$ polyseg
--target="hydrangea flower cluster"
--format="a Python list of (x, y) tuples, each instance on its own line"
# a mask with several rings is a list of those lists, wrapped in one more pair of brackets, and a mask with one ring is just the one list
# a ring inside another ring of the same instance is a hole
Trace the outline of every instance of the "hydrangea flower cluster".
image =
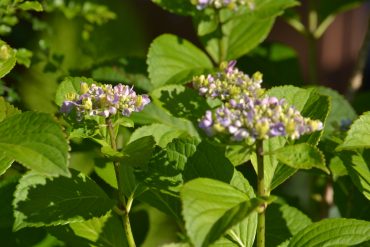
[(197, 76), (193, 78), (193, 84), (194, 88), (198, 89), (200, 94), (207, 97), (215, 98), (219, 98), (222, 100), (236, 99), (244, 95), (251, 97), (258, 97), (262, 95), (264, 91), (261, 87), (262, 79), (262, 75), (260, 72), (256, 72), (251, 78), (235, 67), (237, 61), (232, 61), (225, 65), (221, 66), (222, 71), (217, 73), (213, 75), (212, 74)]
[[(285, 136), (291, 139), (297, 139), (302, 135), (323, 129), (323, 124), (318, 120), (313, 120), (309, 118), (304, 118), (297, 109), (290, 105), (283, 99), (280, 100), (275, 97), (269, 96), (254, 92), (248, 92), (249, 84), (245, 83), (239, 83), (241, 94), (226, 94), (227, 98), (221, 93), (214, 95), (207, 93), (213, 86), (208, 85), (207, 90), (202, 89), (207, 86), (198, 87), (200, 94), (213, 97), (218, 97), (223, 101), (223, 105), (213, 111), (207, 111), (199, 123), (199, 127), (205, 130), (208, 135), (222, 134), (230, 137), (232, 141), (240, 141), (244, 140), (249, 144), (253, 144), (256, 139), (266, 139), (277, 136)], [(260, 80), (251, 80), (260, 86), (262, 80), (259, 74)], [(260, 87), (251, 87), (257, 88), (257, 92), (261, 92)], [(244, 75), (244, 78), (250, 78)], [(242, 72), (239, 72), (241, 77)]]
[(254, 8), (253, 1), (251, 0), (191, 0), (192, 4), (196, 5), (199, 10), (209, 7), (212, 7), (217, 9), (224, 8), (228, 8), (233, 10), (243, 5), (248, 5), (252, 9)]
[(126, 85), (119, 84), (113, 87), (108, 84), (99, 85), (93, 84), (89, 85), (83, 81), (80, 85), (80, 91), (81, 95), (74, 93), (70, 93), (65, 96), (65, 100), (61, 107), (61, 112), (68, 114), (74, 109), (76, 110), (77, 117), (80, 121), (85, 116), (100, 116), (107, 118), (120, 112), (124, 116), (128, 116), (133, 112), (141, 111), (150, 101), (149, 97), (146, 95), (137, 95), (133, 88)]

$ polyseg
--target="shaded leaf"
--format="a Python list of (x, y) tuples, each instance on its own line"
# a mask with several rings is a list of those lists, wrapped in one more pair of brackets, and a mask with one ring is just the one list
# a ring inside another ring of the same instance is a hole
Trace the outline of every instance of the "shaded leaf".
[(164, 9), (173, 13), (181, 15), (192, 15), (196, 9), (194, 4), (193, 6), (189, 0), (175, 0), (177, 1), (169, 0), (152, 0), (152, 2), (153, 2), (160, 6)]
[(284, 204), (279, 204), (273, 203), (268, 206), (266, 213), (266, 246), (277, 246), (293, 236), (306, 227), (312, 223), (311, 219), (297, 209), (288, 205)]
[(30, 172), (24, 175), (21, 179), (14, 194), (15, 198), (13, 203), (15, 214), (15, 219), (14, 229), (17, 230), (29, 226), (38, 227), (42, 226), (68, 224), (67, 223), (83, 221), (90, 218), (102, 216), (113, 206), (113, 202), (95, 182), (81, 173), (72, 171), (72, 178), (62, 177), (48, 179), (38, 173)]
[(15, 51), (7, 44), (5, 42), (0, 39), (0, 78), (4, 77), (7, 74), (12, 70), (16, 63)]

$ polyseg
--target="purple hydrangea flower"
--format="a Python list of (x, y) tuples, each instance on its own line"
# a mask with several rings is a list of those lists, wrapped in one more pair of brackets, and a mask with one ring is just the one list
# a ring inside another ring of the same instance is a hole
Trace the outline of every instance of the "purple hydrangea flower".
[(254, 6), (254, 0), (191, 0), (191, 3), (195, 5), (196, 5), (197, 9), (200, 10), (201, 10), (208, 7), (219, 9), (222, 8), (228, 8), (234, 10), (236, 10), (239, 6), (248, 5), (249, 8), (253, 10)]
[(126, 85), (119, 84), (113, 87), (108, 84), (94, 84), (88, 85), (87, 83), (81, 82), (80, 89), (81, 95), (75, 94), (67, 94), (61, 108), (61, 113), (69, 114), (75, 108), (78, 119), (81, 120), (85, 116), (100, 116), (107, 118), (120, 112), (125, 116), (129, 116), (133, 112), (137, 112), (142, 110), (144, 106), (150, 103), (149, 95), (137, 95), (133, 88)]

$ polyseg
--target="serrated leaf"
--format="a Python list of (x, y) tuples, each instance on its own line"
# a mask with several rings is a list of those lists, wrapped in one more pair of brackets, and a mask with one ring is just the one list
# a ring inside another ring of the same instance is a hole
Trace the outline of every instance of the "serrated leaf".
[(72, 230), (76, 236), (84, 238), (89, 240), (98, 246), (117, 247), (123, 247), (128, 246), (122, 223), (110, 210), (106, 215), (97, 218), (93, 218), (87, 221), (70, 223), (69, 225)]
[(188, 181), (195, 178), (200, 177), (205, 177), (219, 180), (227, 183), (231, 181), (234, 173), (234, 168), (230, 161), (225, 157), (225, 149), (222, 147), (216, 147), (206, 142), (203, 142), (198, 145), (195, 153), (191, 156), (183, 174), (185, 181)]
[(69, 172), (67, 168), (68, 164), (68, 151), (69, 147), (64, 134), (60, 126), (51, 115), (45, 113), (25, 112), (26, 113), (17, 114), (4, 120), (0, 124), (0, 148), (6, 156), (15, 160), (29, 168), (44, 174), (51, 176), (56, 176), (60, 175), (69, 176)]
[(279, 204), (273, 203), (268, 206), (266, 213), (266, 246), (277, 246), (297, 233), (301, 230), (310, 225), (313, 222), (308, 217), (297, 209), (288, 205), (284, 204)]
[(72, 171), (72, 177), (47, 178), (35, 172), (26, 173), (21, 179), (14, 194), (15, 198), (13, 202), (15, 219), (14, 230), (18, 230), (27, 226), (37, 227), (53, 225), (61, 225), (73, 222), (80, 222), (95, 217), (99, 217), (105, 214), (113, 206), (113, 202), (95, 182), (81, 173)]
[(167, 110), (175, 117), (188, 119), (194, 123), (197, 124), (198, 119), (202, 117), (204, 113), (209, 107), (207, 107), (207, 102), (205, 98), (200, 96), (196, 91), (188, 87), (181, 85), (168, 85), (156, 89), (151, 92), (151, 97), (155, 103), (155, 104), (164, 108)]
[(43, 8), (41, 4), (37, 1), (27, 1), (20, 3), (17, 7), (23, 10), (27, 11), (31, 10), (38, 11), (38, 12), (43, 11)]
[(363, 152), (359, 152), (345, 151), (341, 152), (338, 156), (340, 157), (343, 162), (352, 181), (359, 191), (370, 201), (370, 150), (365, 150)]
[(245, 14), (232, 19), (223, 26), (222, 29), (224, 35), (221, 41), (217, 35), (208, 35), (201, 37), (201, 40), (208, 52), (215, 62), (222, 62), (219, 60), (231, 60), (236, 59), (246, 54), (254, 48), (266, 38), (272, 27), (275, 19), (273, 18), (261, 19), (256, 16), (257, 15)]
[(60, 84), (57, 89), (56, 94), (55, 101), (58, 106), (61, 106), (64, 100), (67, 93), (75, 93), (79, 94), (80, 92), (80, 86), (81, 82), (84, 82), (89, 84), (96, 83), (93, 79), (88, 78), (84, 77), (66, 77)]
[(321, 170), (329, 174), (330, 173), (328, 169), (325, 164), (325, 160), (324, 156), (321, 151), (317, 148), (306, 143), (301, 144), (293, 145), (286, 146), (274, 151), (277, 159), (284, 164), (296, 169), (309, 169), (316, 168)]
[(356, 120), (354, 122), (351, 126), (343, 143), (337, 147), (336, 151), (345, 150), (353, 150), (361, 148), (370, 148), (370, 112), (366, 112), (363, 114)]
[(194, 75), (201, 74), (208, 70), (211, 70), (213, 66), (209, 58), (198, 48), (188, 41), (174, 35), (164, 34), (155, 39), (150, 46), (147, 59), (149, 76), (154, 87), (156, 88), (168, 84), (182, 84), (191, 80)]
[[(292, 86), (283, 86), (270, 89), (267, 93), (272, 96), (280, 98), (285, 98), (288, 103), (296, 108), (303, 116), (323, 122), (324, 126), (330, 109), (330, 102), (328, 96), (324, 96), (317, 93), (316, 89), (304, 89)], [(267, 184), (275, 184), (270, 188), (273, 189), (294, 174), (297, 170), (287, 166), (282, 165), (278, 167), (276, 157), (267, 154), (264, 158), (265, 165), (267, 168)], [(264, 152), (269, 153), (282, 147), (285, 145), (285, 140), (273, 138), (264, 142)], [(322, 131), (316, 131), (314, 133), (300, 137), (295, 143), (306, 143), (313, 145), (317, 145), (322, 135)], [(274, 174), (272, 179), (271, 173)]]
[(195, 5), (192, 5), (190, 1), (188, 0), (175, 0), (177, 1), (169, 0), (153, 0), (151, 1), (160, 6), (164, 9), (173, 13), (181, 15), (193, 15), (196, 10)]
[(0, 39), (0, 78), (4, 77), (7, 74), (12, 70), (16, 63), (15, 51), (7, 44), (5, 42)]
[[(222, 236), (230, 227), (244, 219), (256, 209), (264, 201), (256, 199), (251, 200), (246, 194), (225, 183), (219, 181), (206, 178), (199, 178), (191, 181), (184, 185), (181, 191), (181, 197), (183, 205), (183, 214), (185, 221), (185, 227), (190, 238), (194, 246), (207, 246)], [(222, 199), (227, 197), (227, 200)]]
[(152, 156), (153, 150), (154, 150), (155, 142), (154, 138), (151, 136), (146, 136), (129, 143), (123, 150), (124, 158), (123, 156), (122, 162), (128, 165), (130, 165), (134, 167), (139, 167), (144, 168), (147, 164)]
[(319, 222), (310, 225), (294, 235), (289, 244), (289, 247), (298, 247), (302, 246), (306, 247), (321, 246), (347, 246), (359, 244), (366, 241), (370, 240), (370, 222), (361, 220), (338, 218), (340, 219), (325, 219)]

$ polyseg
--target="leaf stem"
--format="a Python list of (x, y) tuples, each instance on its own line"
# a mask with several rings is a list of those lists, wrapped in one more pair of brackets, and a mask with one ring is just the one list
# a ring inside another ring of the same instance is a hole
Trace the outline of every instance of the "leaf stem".
[[(135, 241), (133, 236), (129, 218), (129, 214), (132, 203), (133, 198), (130, 196), (128, 200), (126, 205), (126, 199), (124, 194), (122, 185), (121, 181), (120, 166), (120, 162), (118, 161), (114, 161), (114, 166), (117, 183), (118, 189), (118, 209), (122, 212), (124, 213), (119, 214), (122, 216), (123, 224), (125, 232), (129, 247), (136, 247)], [(111, 118), (107, 118), (106, 121), (107, 128), (111, 143), (111, 146), (113, 150), (117, 151), (117, 145), (113, 126)]]
[[(257, 190), (257, 196), (260, 197), (266, 197), (267, 195), (267, 191), (265, 185), (264, 171), (263, 152), (263, 140), (257, 140), (256, 143), (257, 167), (258, 165), (257, 172), (258, 179)], [(265, 245), (265, 211), (267, 206), (266, 202), (260, 206), (260, 207), (258, 211), (257, 234), (257, 247), (264, 247)]]
[(316, 5), (315, 0), (310, 0), (309, 3), (308, 24), (308, 32), (306, 37), (307, 37), (308, 46), (309, 66), (309, 84), (317, 84), (318, 82), (318, 73), (317, 68), (318, 70), (317, 61), (317, 38), (315, 34), (317, 30), (318, 22), (318, 15), (316, 9)]
[(221, 13), (218, 9), (217, 11), (218, 25), (218, 31), (220, 36), (218, 40), (219, 52), (219, 66), (225, 59), (225, 49), (223, 39), (224, 36), (223, 33), (221, 19)]

